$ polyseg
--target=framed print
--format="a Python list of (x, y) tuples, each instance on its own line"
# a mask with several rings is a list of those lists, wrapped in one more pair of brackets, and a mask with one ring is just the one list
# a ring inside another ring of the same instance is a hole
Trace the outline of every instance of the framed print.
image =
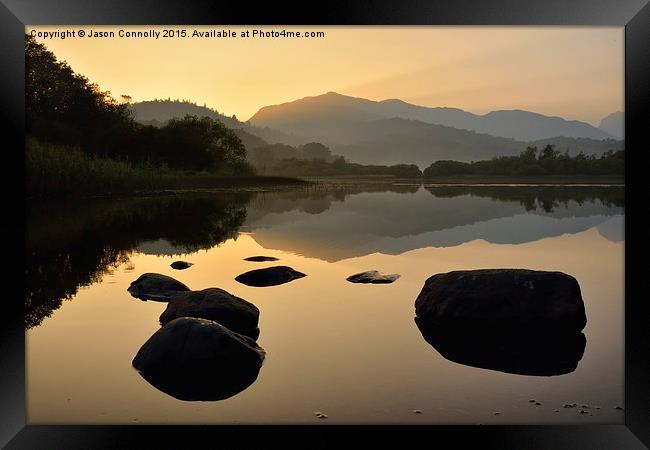
[(7, 284), (13, 288), (3, 320), (1, 443), (9, 448), (128, 448), (141, 445), (183, 446), (189, 437), (212, 442), (234, 439), (246, 445), (290, 439), (305, 447), (340, 445), (343, 433), (395, 444), (408, 438), (490, 448), (645, 448), (650, 445), (647, 308), (641, 292), (641, 266), (631, 261), (640, 251), (640, 212), (643, 133), (649, 102), (650, 8), (645, 1), (490, 2), (341, 2), (296, 9), (270, 3), (259, 7), (228, 2), (114, 2), (89, 5), (73, 0), (58, 2), (2, 0), (0, 29), (5, 64), (1, 86), (7, 153), (20, 156), (7, 167), (8, 199), (18, 199), (21, 221), (9, 217), (3, 225), (9, 247), (23, 258), (7, 260)]

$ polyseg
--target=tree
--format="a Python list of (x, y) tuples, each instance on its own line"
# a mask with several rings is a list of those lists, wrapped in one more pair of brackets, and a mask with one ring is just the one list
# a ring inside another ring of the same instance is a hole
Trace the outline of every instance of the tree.
[(557, 150), (555, 150), (554, 145), (550, 144), (547, 144), (542, 150), (539, 155), (537, 159), (544, 160), (552, 160), (556, 159), (560, 156), (561, 152)]
[(200, 170), (217, 170), (228, 164), (245, 163), (246, 150), (241, 141), (232, 130), (228, 129), (221, 122), (205, 117), (187, 116), (181, 119), (171, 119), (165, 126), (160, 129), (159, 149), (165, 161), (172, 166)]
[(532, 147), (528, 146), (524, 152), (522, 152), (521, 157), (523, 159), (529, 160), (533, 160), (537, 158), (536, 157), (538, 150), (536, 146)]
[(55, 55), (42, 44), (38, 43), (32, 35), (25, 35), (25, 93), (26, 131), (38, 137), (66, 144), (76, 145), (82, 143), (85, 136), (99, 128), (129, 119), (126, 106), (117, 103), (107, 91), (101, 91), (98, 86), (83, 76), (75, 73), (66, 62), (58, 61)]

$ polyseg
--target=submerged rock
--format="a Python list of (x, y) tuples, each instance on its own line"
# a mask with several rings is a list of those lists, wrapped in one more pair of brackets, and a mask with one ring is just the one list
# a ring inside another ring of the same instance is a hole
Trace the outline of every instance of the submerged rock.
[(510, 328), (531, 331), (531, 329), (580, 332), (586, 324), (585, 310), (579, 286), (575, 278), (560, 272), (549, 272), (518, 269), (486, 269), (480, 270), (457, 271), (438, 274), (427, 279), (415, 303), (416, 315), (425, 322), (455, 329), (462, 327), (474, 331), (480, 328), (487, 330)]
[(258, 269), (247, 272), (236, 277), (235, 280), (248, 286), (261, 287), (273, 286), (283, 284), (306, 276), (306, 275), (287, 266), (278, 266), (261, 269)]
[(184, 292), (190, 290), (186, 285), (175, 279), (165, 275), (154, 273), (145, 273), (131, 283), (127, 291), (134, 297), (144, 300), (167, 301), (174, 295), (180, 292)]
[(375, 270), (352, 275), (347, 278), (347, 281), (354, 283), (386, 284), (391, 283), (397, 280), (401, 276), (398, 274), (393, 274), (385, 275)]
[(164, 325), (173, 320), (180, 317), (195, 317), (214, 321), (237, 333), (245, 335), (255, 339), (259, 336), (258, 322), (259, 318), (259, 310), (254, 304), (233, 295), (224, 290), (217, 288), (210, 288), (202, 290), (178, 293), (171, 298), (165, 310), (160, 317), (160, 324)]
[[(584, 354), (586, 339), (583, 333), (556, 333), (552, 331), (548, 333), (500, 330), (487, 331), (483, 330), (472, 332), (465, 328), (456, 330), (431, 325), (416, 316), (415, 321), (424, 339), (445, 358), (450, 361), (468, 366), (522, 375), (537, 376), (550, 376), (561, 375), (573, 372)], [(532, 404), (540, 406), (541, 402), (530, 400)]]
[(178, 270), (183, 270), (188, 268), (192, 266), (194, 264), (184, 261), (174, 261), (170, 266), (175, 269)]
[(168, 323), (151, 336), (138, 352), (131, 363), (148, 382), (158, 389), (180, 400), (197, 400), (210, 401), (226, 399), (244, 390), (256, 380), (266, 353), (250, 338), (240, 335), (213, 321), (197, 318), (181, 317)]
[(275, 257), (265, 256), (253, 256), (244, 259), (245, 261), (256, 262), (276, 261), (279, 259)]

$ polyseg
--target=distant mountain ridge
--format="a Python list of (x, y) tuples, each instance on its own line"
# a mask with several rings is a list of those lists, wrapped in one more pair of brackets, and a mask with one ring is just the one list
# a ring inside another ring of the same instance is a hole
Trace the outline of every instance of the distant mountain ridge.
[(136, 121), (141, 123), (159, 126), (173, 118), (181, 118), (187, 115), (194, 115), (200, 117), (206, 116), (220, 121), (227, 127), (236, 130), (242, 130), (250, 135), (260, 138), (269, 143), (280, 143), (288, 145), (298, 145), (304, 143), (304, 139), (266, 127), (258, 127), (239, 120), (234, 116), (230, 117), (220, 113), (206, 106), (200, 106), (190, 102), (174, 100), (153, 100), (133, 103), (128, 106), (133, 113)]
[[(271, 127), (284, 132), (301, 135), (312, 134), (323, 124), (332, 126), (344, 121), (367, 122), (380, 119), (397, 118), (416, 120), (426, 123), (440, 125), (524, 141), (531, 141), (559, 136), (580, 138), (607, 139), (614, 137), (604, 131), (584, 122), (564, 119), (521, 110), (511, 110), (493, 111), (484, 115), (477, 115), (457, 108), (437, 107), (428, 107), (410, 104), (398, 99), (375, 101), (328, 92), (322, 95), (304, 98), (290, 102), (277, 105), (265, 106), (249, 119), (254, 125)], [(334, 134), (328, 137), (331, 144), (348, 144), (351, 142), (335, 142), (338, 137)]]
[[(482, 160), (494, 157), (518, 154), (531, 144), (540, 148), (547, 144), (554, 144), (559, 151), (568, 150), (573, 156), (581, 151), (587, 154), (601, 154), (606, 150), (624, 150), (624, 141), (612, 139), (600, 139), (568, 137), (557, 137), (527, 141), (491, 135), (487, 133), (424, 122), (420, 120), (395, 117), (386, 118), (377, 113), (377, 104), (404, 105), (400, 100), (389, 100), (381, 102), (342, 96), (335, 94), (326, 96), (323, 102), (309, 102), (306, 108), (295, 102), (285, 103), (288, 113), (299, 121), (288, 126), (277, 120), (266, 121), (264, 126), (239, 121), (236, 117), (228, 117), (214, 110), (187, 102), (165, 100), (135, 103), (130, 106), (137, 120), (142, 123), (160, 126), (173, 117), (183, 117), (187, 114), (210, 117), (222, 121), (227, 127), (232, 128), (249, 150), (275, 144), (297, 146), (311, 142), (320, 142), (330, 147), (332, 153), (344, 156), (348, 161), (363, 164), (415, 164), (423, 168), (438, 160), (448, 159), (462, 161)], [(436, 108), (451, 116), (463, 117), (470, 113), (451, 108)], [(347, 99), (354, 100), (351, 108)]]

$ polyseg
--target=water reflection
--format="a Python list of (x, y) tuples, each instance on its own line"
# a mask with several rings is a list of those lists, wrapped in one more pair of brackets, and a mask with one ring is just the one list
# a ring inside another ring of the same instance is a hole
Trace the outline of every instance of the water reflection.
[(377, 253), (398, 254), (423, 247), (447, 247), (478, 239), (496, 243), (522, 243), (596, 227), (603, 236), (614, 241), (622, 240), (623, 187), (533, 187), (455, 186), (381, 185), (334, 186), (261, 193), (211, 193), (88, 201), (84, 203), (29, 204), (27, 214), (26, 270), (26, 326), (35, 327), (60, 307), (63, 300), (72, 298), (80, 287), (93, 284), (122, 264), (127, 263), (133, 251), (159, 255), (183, 254), (213, 247), (243, 231), (252, 233), (256, 242), (266, 249), (276, 249), (330, 261)]
[(514, 374), (534, 376), (551, 376), (568, 374), (575, 371), (585, 351), (586, 339), (584, 333), (548, 333), (544, 334), (520, 332), (514, 333), (502, 333), (497, 330), (484, 330), (475, 332), (444, 330), (426, 324), (416, 317), (415, 322), (424, 339), (447, 360), (468, 366)]
[(304, 204), (314, 199), (293, 200), (292, 196), (297, 194), (261, 194), (250, 203), (244, 230), (253, 232), (257, 242), (265, 248), (277, 249), (332, 262), (379, 252), (394, 255), (425, 247), (444, 247), (455, 246), (476, 239), (482, 239), (492, 243), (517, 244), (570, 233), (575, 234), (599, 225), (617, 215), (623, 214), (624, 192), (623, 187), (545, 187), (444, 186), (422, 188), (409, 193), (385, 192), (359, 192), (347, 195), (341, 200), (336, 193), (325, 194), (321, 202), (330, 202), (325, 214), (308, 213)]
[(143, 379), (160, 391), (177, 399), (187, 401), (218, 401), (227, 399), (243, 391), (255, 382), (262, 366), (246, 365), (239, 367), (230, 367), (227, 372), (219, 371), (189, 373), (185, 370), (169, 371), (159, 374), (140, 373)]
[(96, 283), (121, 264), (128, 262), (131, 253), (143, 242), (155, 240), (164, 240), (177, 249), (187, 252), (210, 248), (236, 235), (246, 216), (246, 205), (250, 198), (248, 194), (224, 194), (217, 196), (196, 196), (133, 198), (106, 200), (90, 200), (84, 203), (64, 203), (29, 205), (27, 212), (26, 255), (26, 327), (34, 327), (60, 307), (62, 300), (72, 298), (80, 287)]

